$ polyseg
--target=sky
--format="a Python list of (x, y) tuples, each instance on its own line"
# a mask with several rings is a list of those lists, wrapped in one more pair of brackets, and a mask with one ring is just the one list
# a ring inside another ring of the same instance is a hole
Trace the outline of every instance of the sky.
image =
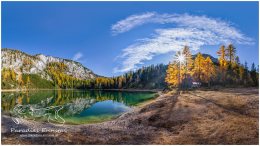
[(237, 54), (243, 64), (246, 60), (250, 67), (253, 62), (258, 65), (259, 59), (259, 33), (259, 29), (258, 2), (2, 2), (1, 25), (2, 33), (1, 48), (10, 48), (20, 50), (32, 55), (37, 54), (44, 54), (69, 59), (80, 62), (86, 67), (94, 71), (96, 74), (110, 77), (120, 75), (128, 71), (153, 64), (157, 64), (162, 63), (166, 64), (173, 59), (174, 54), (186, 45), (189, 46), (193, 54), (200, 52), (209, 54), (217, 58), (216, 52), (221, 45), (227, 45), (231, 42), (237, 49)]

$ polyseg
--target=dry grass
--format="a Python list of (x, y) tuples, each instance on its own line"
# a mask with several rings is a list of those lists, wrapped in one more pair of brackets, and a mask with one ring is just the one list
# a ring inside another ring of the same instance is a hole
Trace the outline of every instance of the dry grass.
[(258, 131), (259, 127), (258, 122), (258, 89), (253, 89), (248, 88), (244, 89), (227, 89), (220, 91), (198, 91), (182, 94), (179, 98), (179, 102), (183, 102), (191, 111), (192, 121), (189, 122), (181, 132), (181, 133), (176, 140), (175, 143), (190, 144), (258, 144)]
[[(134, 112), (126, 114), (115, 120), (98, 124), (74, 126), (67, 126), (69, 133), (61, 134), (58, 138), (46, 139), (39, 138), (29, 139), (23, 139), (16, 135), (9, 135), (8, 131), (2, 132), (2, 136), (4, 136), (3, 144), (20, 144), (24, 143), (41, 144), (258, 144), (259, 136), (258, 130), (259, 128), (258, 121), (259, 105), (258, 89), (254, 88), (243, 88), (239, 89), (225, 89), (217, 91), (204, 91), (200, 90), (187, 92), (179, 94), (175, 92), (162, 95), (155, 100), (143, 105), (140, 109), (136, 109)], [(8, 129), (8, 118), (2, 118), (2, 128)], [(38, 127), (47, 126), (43, 124), (29, 122), (25, 126), (34, 125)]]

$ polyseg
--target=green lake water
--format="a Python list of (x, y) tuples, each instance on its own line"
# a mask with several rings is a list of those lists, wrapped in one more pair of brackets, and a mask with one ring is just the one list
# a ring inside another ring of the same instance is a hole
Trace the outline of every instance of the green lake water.
[(144, 101), (154, 98), (155, 93), (149, 92), (128, 92), (110, 91), (82, 90), (37, 90), (39, 91), (21, 92), (2, 92), (2, 114), (10, 115), (15, 123), (21, 123), (21, 119), (26, 119), (44, 122), (67, 124), (74, 124), (95, 123), (109, 120), (115, 118), (120, 115), (124, 113), (133, 109), (133, 107)]

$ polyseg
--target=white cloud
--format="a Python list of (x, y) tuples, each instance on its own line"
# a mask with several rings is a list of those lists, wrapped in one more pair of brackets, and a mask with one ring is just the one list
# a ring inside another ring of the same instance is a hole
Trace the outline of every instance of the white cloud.
[(122, 62), (121, 66), (114, 69), (114, 72), (123, 72), (138, 68), (138, 65), (142, 64), (146, 61), (151, 60), (154, 56), (168, 53), (176, 51), (182, 48), (186, 45), (190, 47), (192, 50), (196, 50), (206, 45), (216, 45), (232, 43), (243, 44), (249, 44), (253, 43), (251, 38), (247, 37), (229, 23), (219, 19), (215, 19), (204, 16), (197, 16), (185, 14), (158, 14), (153, 12), (151, 13), (146, 13), (138, 15), (132, 15), (125, 19), (118, 22), (111, 28), (114, 35), (121, 33), (126, 32), (138, 26), (142, 25), (146, 23), (159, 23), (161, 24), (170, 23), (174, 24), (174, 27), (161, 29), (156, 29), (154, 33), (148, 38), (141, 39), (136, 43), (124, 48), (122, 54), (118, 57)]
[(80, 52), (76, 53), (73, 57), (74, 62), (75, 61), (79, 61), (79, 59), (83, 57), (83, 54)]
[(146, 22), (151, 20), (154, 17), (155, 13), (149, 12), (150, 13), (146, 13), (139, 15), (132, 15), (125, 19), (118, 22), (111, 27), (112, 31), (113, 34), (116, 35), (120, 33), (122, 33), (128, 31), (137, 26), (139, 26), (146, 23)]

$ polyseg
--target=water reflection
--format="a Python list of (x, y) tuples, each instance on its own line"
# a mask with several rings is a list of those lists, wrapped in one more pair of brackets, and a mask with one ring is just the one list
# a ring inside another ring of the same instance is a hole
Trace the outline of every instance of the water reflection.
[(43, 119), (50, 121), (62, 122), (62, 119), (58, 117), (61, 116), (64, 118), (77, 118), (86, 119), (85, 117), (105, 115), (116, 115), (126, 111), (132, 106), (145, 100), (153, 98), (154, 94), (147, 92), (127, 92), (105, 91), (99, 91), (89, 90), (85, 91), (77, 90), (40, 90), (42, 91), (19, 92), (2, 92), (2, 112), (5, 114), (10, 114), (15, 117), (29, 118), (34, 120), (38, 118)]

